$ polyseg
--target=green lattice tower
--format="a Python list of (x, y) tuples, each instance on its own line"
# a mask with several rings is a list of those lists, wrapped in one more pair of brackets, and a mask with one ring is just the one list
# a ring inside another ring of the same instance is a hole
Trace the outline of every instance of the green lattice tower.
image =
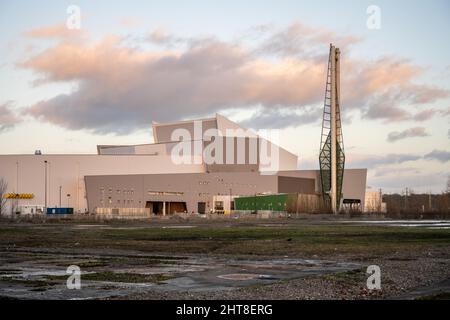
[(327, 207), (331, 209), (331, 201), (330, 192), (332, 184), (331, 181), (332, 177), (331, 168), (332, 159), (331, 144), (331, 124), (332, 82), (332, 75), (336, 77), (334, 92), (336, 104), (336, 115), (335, 119), (336, 123), (336, 207), (339, 211), (340, 202), (342, 197), (343, 173), (344, 174), (345, 159), (343, 139), (340, 112), (339, 72), (332, 72), (332, 56), (335, 57), (336, 55), (332, 54), (332, 50), (336, 50), (338, 52), (336, 64), (339, 71), (339, 50), (330, 45), (330, 52), (328, 64), (327, 77), (324, 104), (323, 121), (322, 126), (320, 152), (319, 158), (322, 193), (324, 201), (327, 205)]

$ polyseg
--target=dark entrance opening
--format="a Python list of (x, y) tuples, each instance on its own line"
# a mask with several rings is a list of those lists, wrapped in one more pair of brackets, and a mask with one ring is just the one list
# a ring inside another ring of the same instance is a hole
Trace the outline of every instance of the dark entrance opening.
[(201, 214), (205, 214), (206, 210), (206, 203), (204, 202), (198, 202), (198, 213)]
[[(165, 213), (168, 214), (187, 212), (187, 207), (186, 202), (165, 202)], [(150, 208), (150, 212), (156, 215), (163, 215), (164, 211), (164, 202), (162, 201), (146, 201), (146, 208)]]
[(187, 207), (185, 202), (166, 202), (166, 213), (170, 214), (187, 212)]
[(151, 213), (158, 215), (162, 215), (163, 213), (163, 202), (159, 201), (147, 201), (146, 204), (146, 208), (150, 208)]

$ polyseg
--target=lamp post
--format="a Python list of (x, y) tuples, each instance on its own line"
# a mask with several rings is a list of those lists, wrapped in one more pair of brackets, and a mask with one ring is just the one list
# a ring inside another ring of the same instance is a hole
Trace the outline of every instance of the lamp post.
[(230, 187), (229, 191), (230, 195), (230, 213), (231, 215), (231, 211), (235, 208), (232, 208), (232, 190)]
[[(19, 194), (19, 163), (20, 162), (16, 161), (16, 193)], [(16, 211), (20, 210), (19, 209), (19, 198), (17, 198), (16, 201)]]
[(69, 204), (70, 200), (70, 196), (72, 195), (68, 194), (67, 195), (67, 208), (71, 207), (70, 206)]
[(20, 162), (16, 161), (16, 185), (17, 193), (19, 193), (19, 163)]
[(45, 167), (45, 201), (44, 199), (45, 205), (45, 210), (47, 210), (47, 162), (48, 164), (47, 160), (44, 161)]
[(59, 186), (59, 206), (61, 209), (62, 205), (62, 186)]

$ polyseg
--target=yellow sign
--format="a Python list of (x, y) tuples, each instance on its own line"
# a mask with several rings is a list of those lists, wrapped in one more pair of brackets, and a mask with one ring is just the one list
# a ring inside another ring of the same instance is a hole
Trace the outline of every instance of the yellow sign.
[(34, 198), (34, 194), (25, 194), (11, 193), (7, 193), (9, 194), (5, 194), (3, 197), (7, 199), (32, 199)]

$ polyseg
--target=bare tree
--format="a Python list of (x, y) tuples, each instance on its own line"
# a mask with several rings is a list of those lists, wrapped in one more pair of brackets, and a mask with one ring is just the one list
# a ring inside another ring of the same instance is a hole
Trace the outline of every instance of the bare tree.
[(447, 184), (446, 188), (445, 193), (450, 194), (450, 175), (449, 175), (447, 180)]
[(0, 178), (0, 215), (3, 214), (6, 208), (6, 202), (7, 200), (4, 196), (7, 190), (8, 185), (5, 179), (4, 178)]

